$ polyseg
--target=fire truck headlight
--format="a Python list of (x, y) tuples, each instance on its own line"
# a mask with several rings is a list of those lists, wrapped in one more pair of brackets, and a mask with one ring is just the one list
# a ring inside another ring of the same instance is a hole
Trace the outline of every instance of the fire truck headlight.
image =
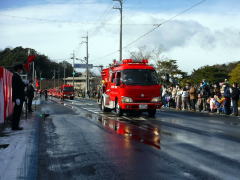
[(132, 98), (128, 97), (122, 97), (122, 103), (132, 103), (133, 102)]
[(156, 97), (152, 98), (151, 102), (157, 103), (161, 102), (161, 97)]

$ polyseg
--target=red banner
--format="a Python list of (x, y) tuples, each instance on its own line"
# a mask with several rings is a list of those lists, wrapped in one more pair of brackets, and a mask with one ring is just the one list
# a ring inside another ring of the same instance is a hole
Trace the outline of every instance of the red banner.
[(30, 68), (30, 64), (35, 60), (36, 56), (35, 55), (32, 55), (28, 56), (27, 62), (24, 64), (24, 67), (27, 72), (29, 72)]
[(32, 56), (28, 56), (27, 62), (28, 64), (32, 63), (35, 59), (36, 56), (34, 55), (30, 55)]
[(26, 63), (25, 65), (24, 63), (24, 67), (27, 72), (31, 71), (30, 70), (30, 64)]

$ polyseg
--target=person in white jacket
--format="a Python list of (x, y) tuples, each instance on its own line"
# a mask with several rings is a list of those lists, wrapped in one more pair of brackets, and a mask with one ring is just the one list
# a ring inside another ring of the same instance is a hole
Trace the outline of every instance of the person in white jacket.
[(185, 110), (190, 109), (189, 96), (189, 92), (186, 87), (184, 87), (182, 93), (182, 110)]
[(176, 109), (179, 110), (181, 109), (182, 99), (182, 89), (178, 86), (175, 88), (177, 89), (176, 96)]

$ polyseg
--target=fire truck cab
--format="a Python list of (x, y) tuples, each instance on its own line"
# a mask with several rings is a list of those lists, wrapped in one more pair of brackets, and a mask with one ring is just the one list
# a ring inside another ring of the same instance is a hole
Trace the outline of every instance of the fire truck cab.
[(73, 85), (71, 85), (65, 84), (61, 86), (60, 89), (60, 98), (63, 99), (68, 99), (73, 100), (74, 98), (74, 89)]
[(155, 70), (152, 66), (148, 65), (148, 60), (136, 61), (130, 59), (126, 59), (119, 63), (114, 61), (113, 65), (108, 68), (102, 70), (102, 93), (99, 100), (100, 106), (102, 111), (107, 111), (116, 110), (117, 115), (121, 116), (124, 112), (139, 111), (146, 111), (151, 117), (155, 116), (156, 109), (160, 109), (162, 105), (160, 92), (161, 86), (158, 81), (157, 74)]

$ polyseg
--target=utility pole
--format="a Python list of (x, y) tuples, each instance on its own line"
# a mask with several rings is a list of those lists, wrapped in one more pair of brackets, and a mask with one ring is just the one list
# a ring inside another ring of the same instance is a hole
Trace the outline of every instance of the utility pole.
[(88, 48), (88, 32), (86, 37), (81, 37), (86, 39), (85, 44), (86, 42), (86, 90), (88, 93), (89, 89), (89, 70), (88, 63), (89, 59)]
[(66, 69), (66, 65), (64, 60), (63, 64), (64, 62), (63, 67), (64, 65), (64, 85), (65, 83), (65, 75), (66, 71), (65, 73)]
[(59, 88), (59, 74), (60, 72), (58, 68), (57, 74), (58, 78), (58, 81), (57, 82)]
[(74, 82), (75, 72), (74, 68), (75, 62), (75, 55), (74, 50), (71, 58), (72, 60), (73, 58), (73, 71), (72, 75), (73, 81), (73, 88), (75, 83)]
[(113, 9), (118, 9), (120, 12), (120, 46), (119, 50), (120, 54), (119, 61), (122, 61), (122, 16), (123, 4), (123, 0), (112, 0), (115, 1), (119, 2), (120, 6), (121, 7), (113, 7)]
[(41, 84), (42, 79), (41, 74), (42, 76), (42, 72), (40, 72), (40, 91), (42, 87), (42, 82)]
[(54, 70), (54, 89), (55, 87), (55, 68)]

